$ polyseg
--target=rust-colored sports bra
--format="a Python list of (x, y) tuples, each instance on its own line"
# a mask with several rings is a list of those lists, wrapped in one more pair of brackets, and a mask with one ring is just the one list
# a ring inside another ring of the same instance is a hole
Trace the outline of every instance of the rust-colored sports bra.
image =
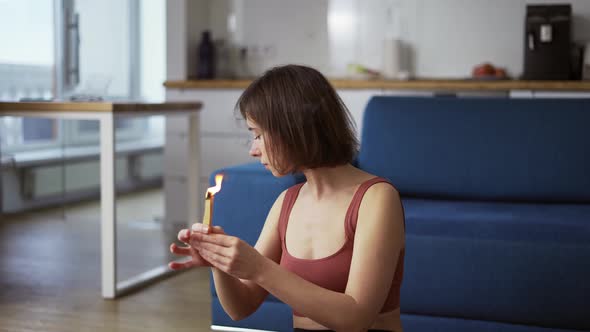
[[(358, 216), (359, 208), (363, 197), (368, 188), (374, 184), (382, 182), (390, 183), (384, 178), (376, 177), (362, 183), (355, 193), (347, 211), (345, 219), (345, 231), (346, 239), (344, 245), (335, 253), (319, 259), (303, 259), (291, 256), (286, 247), (285, 236), (290, 214), (303, 183), (298, 184), (288, 189), (285, 196), (280, 214), (278, 227), (282, 248), (282, 253), (280, 263), (284, 268), (317, 285), (333, 291), (344, 293), (348, 280), (354, 245), (354, 237)], [(381, 312), (387, 312), (398, 308), (400, 304), (400, 291), (403, 273), (405, 249), (401, 249), (391, 287), (387, 298)], [(296, 312), (293, 313), (297, 316), (302, 316)]]

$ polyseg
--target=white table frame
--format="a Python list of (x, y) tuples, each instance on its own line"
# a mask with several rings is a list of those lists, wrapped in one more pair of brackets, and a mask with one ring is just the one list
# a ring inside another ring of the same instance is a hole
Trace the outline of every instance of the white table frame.
[(115, 119), (121, 117), (139, 117), (157, 115), (187, 115), (189, 123), (187, 156), (188, 156), (187, 175), (188, 225), (190, 221), (198, 220), (199, 201), (197, 193), (199, 182), (199, 157), (200, 153), (199, 130), (199, 109), (188, 110), (131, 112), (93, 111), (74, 112), (70, 111), (0, 111), (0, 116), (33, 117), (78, 120), (98, 120), (100, 124), (100, 194), (101, 216), (101, 287), (102, 297), (106, 299), (113, 299), (129, 293), (174, 273), (166, 266), (160, 266), (142, 273), (125, 281), (117, 282), (116, 220), (115, 145)]

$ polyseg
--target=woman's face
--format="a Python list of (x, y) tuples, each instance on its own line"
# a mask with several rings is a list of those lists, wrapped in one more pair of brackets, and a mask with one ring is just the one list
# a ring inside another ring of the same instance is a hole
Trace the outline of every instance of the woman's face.
[(275, 175), (276, 172), (270, 161), (266, 152), (264, 138), (264, 134), (259, 127), (255, 122), (248, 118), (246, 121), (249, 130), (252, 135), (253, 140), (250, 148), (249, 153), (252, 157), (258, 158), (263, 165)]

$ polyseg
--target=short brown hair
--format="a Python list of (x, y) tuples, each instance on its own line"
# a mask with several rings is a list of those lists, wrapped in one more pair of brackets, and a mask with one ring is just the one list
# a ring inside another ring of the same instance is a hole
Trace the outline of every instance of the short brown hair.
[(327, 79), (318, 71), (312, 68), (298, 65), (288, 65), (273, 68), (250, 84), (240, 97), (236, 105), (244, 119), (250, 119), (259, 125), (265, 136), (266, 148), (273, 166), (282, 174), (297, 172), (307, 168), (332, 167), (352, 162), (358, 152), (358, 142), (355, 132), (355, 126), (349, 111)]

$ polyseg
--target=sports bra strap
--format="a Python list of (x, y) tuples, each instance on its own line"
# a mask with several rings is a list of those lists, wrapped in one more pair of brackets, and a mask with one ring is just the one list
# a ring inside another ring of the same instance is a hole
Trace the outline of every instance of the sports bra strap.
[(284, 242), (286, 229), (288, 224), (288, 220), (292, 209), (296, 200), (300, 190), (304, 183), (300, 183), (288, 188), (283, 201), (281, 210), (279, 218), (279, 223), (278, 227), (281, 240)]

